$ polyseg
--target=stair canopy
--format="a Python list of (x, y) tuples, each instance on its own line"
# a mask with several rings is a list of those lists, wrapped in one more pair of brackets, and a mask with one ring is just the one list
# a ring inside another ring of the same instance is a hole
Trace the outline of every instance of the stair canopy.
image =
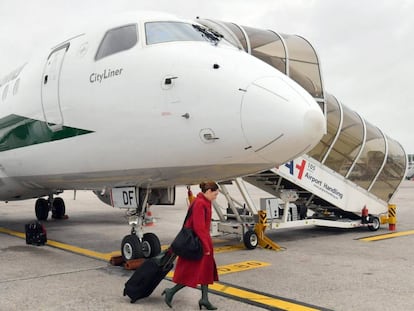
[(327, 118), (327, 132), (318, 144), (307, 154), (350, 181), (386, 202), (390, 200), (404, 178), (407, 165), (407, 158), (404, 150), (400, 144), (386, 135), (377, 127), (364, 120), (357, 112), (353, 111), (341, 103), (332, 95), (324, 91), (319, 59), (315, 50), (309, 42), (301, 36), (281, 34), (274, 31), (242, 26), (237, 24), (208, 19), (196, 19), (199, 23), (214, 31), (220, 33), (228, 42), (267, 63), (287, 75), (309, 92), (320, 105)]

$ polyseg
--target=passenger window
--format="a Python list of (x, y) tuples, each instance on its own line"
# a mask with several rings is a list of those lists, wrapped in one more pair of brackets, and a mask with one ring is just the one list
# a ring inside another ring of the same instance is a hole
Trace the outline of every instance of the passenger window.
[(100, 45), (94, 60), (98, 60), (107, 56), (132, 48), (136, 44), (138, 40), (137, 29), (137, 24), (128, 25), (117, 28), (112, 29), (107, 32), (104, 37)]

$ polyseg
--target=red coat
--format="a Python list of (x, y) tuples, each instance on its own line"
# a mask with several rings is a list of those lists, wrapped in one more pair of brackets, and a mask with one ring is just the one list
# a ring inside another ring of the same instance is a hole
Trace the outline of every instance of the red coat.
[[(195, 287), (199, 284), (204, 285), (211, 284), (215, 281), (218, 281), (218, 277), (216, 265), (213, 252), (213, 245), (210, 233), (210, 228), (212, 212), (211, 207), (211, 202), (204, 197), (203, 193), (199, 193), (192, 206), (192, 213), (184, 226), (192, 228), (201, 241), (203, 247), (204, 255), (200, 260), (196, 261), (187, 260), (180, 257), (178, 258), (173, 278), (173, 282), (191, 287)], [(209, 256), (204, 254), (210, 252)]]

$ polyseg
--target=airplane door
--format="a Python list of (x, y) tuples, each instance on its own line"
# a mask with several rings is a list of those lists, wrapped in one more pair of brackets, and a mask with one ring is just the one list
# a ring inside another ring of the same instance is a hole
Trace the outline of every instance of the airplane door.
[(60, 104), (59, 84), (62, 65), (66, 53), (69, 47), (69, 43), (59, 47), (50, 53), (44, 68), (42, 79), (41, 95), (43, 112), (45, 120), (49, 128), (53, 131), (58, 131), (62, 129), (63, 125), (63, 116)]

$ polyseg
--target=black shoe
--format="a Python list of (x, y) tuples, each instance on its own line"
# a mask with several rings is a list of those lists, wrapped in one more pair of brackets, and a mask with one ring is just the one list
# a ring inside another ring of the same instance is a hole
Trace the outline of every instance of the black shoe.
[(167, 305), (171, 308), (172, 308), (172, 299), (174, 294), (172, 292), (171, 294), (171, 289), (167, 289), (169, 288), (165, 289), (162, 293), (162, 295), (165, 295), (164, 300)]
[(218, 310), (216, 309), (218, 308), (213, 305), (207, 300), (200, 299), (198, 305), (199, 303), (199, 308), (201, 311), (202, 307), (204, 307), (208, 310)]

